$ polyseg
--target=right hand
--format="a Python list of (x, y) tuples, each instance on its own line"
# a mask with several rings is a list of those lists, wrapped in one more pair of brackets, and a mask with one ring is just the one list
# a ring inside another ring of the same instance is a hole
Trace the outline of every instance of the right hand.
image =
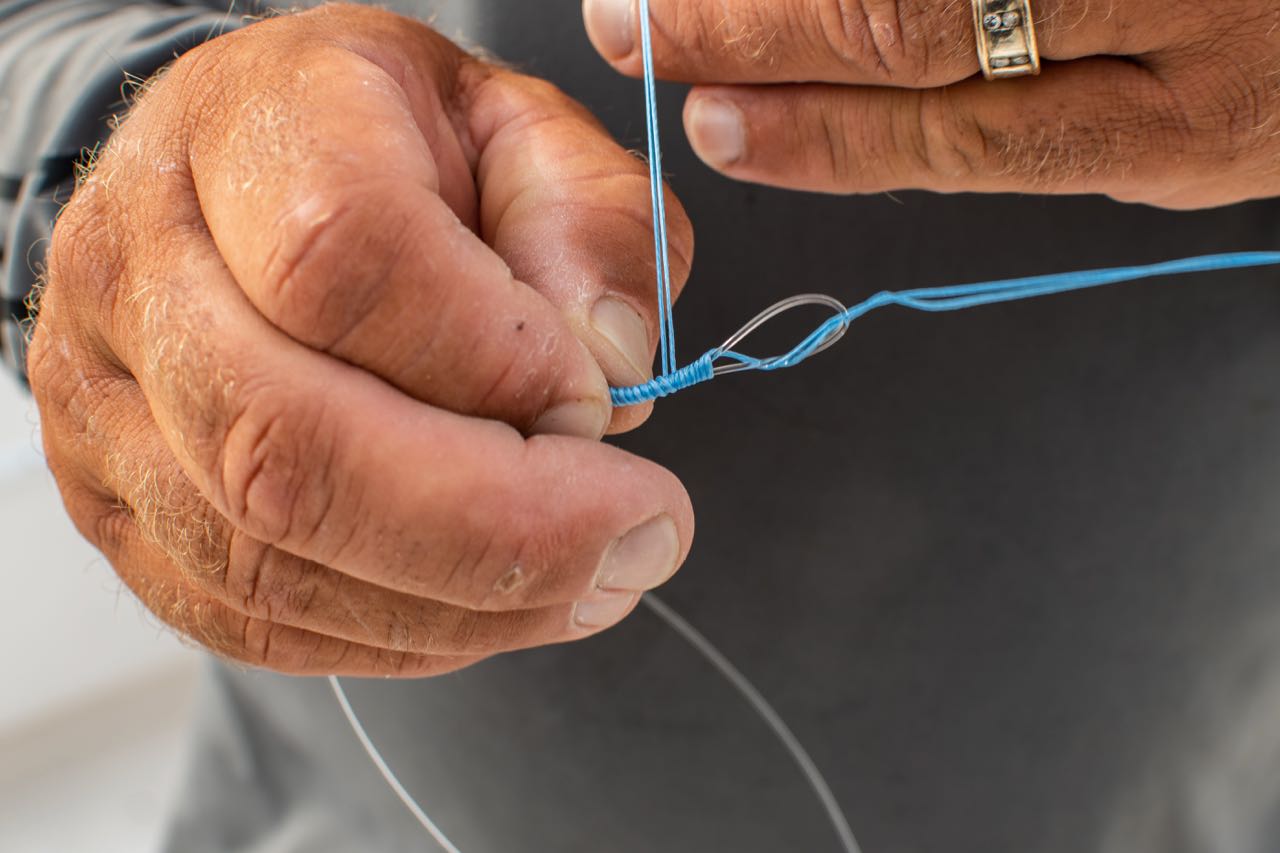
[[(190, 51), (154, 82), (109, 143), (58, 221), (29, 365), (49, 462), (77, 527), (106, 554), (126, 584), (163, 620), (223, 656), (288, 673), (419, 676), (446, 672), (498, 652), (585, 637), (624, 618), (643, 591), (666, 580), (688, 554), (693, 514), (680, 482), (662, 468), (598, 442), (610, 419), (606, 381), (641, 382), (656, 343), (645, 171), (578, 106), (550, 86), (474, 60), (421, 24), (379, 10), (336, 6), (259, 23)], [(692, 247), (687, 221), (673, 208), (674, 259), (682, 282)]]

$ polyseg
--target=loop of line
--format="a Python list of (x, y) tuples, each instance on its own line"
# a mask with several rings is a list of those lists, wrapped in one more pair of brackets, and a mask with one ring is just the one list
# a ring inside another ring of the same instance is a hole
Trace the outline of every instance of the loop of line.
[[(766, 724), (792, 758), (822, 806), (845, 853), (862, 853), (844, 813), (820, 769), (782, 717), (740, 669), (701, 632), (653, 593), (646, 593), (641, 600), (656, 616), (690, 645), (732, 685)], [(343, 713), (364, 750), (390, 788), (445, 853), (462, 853), (459, 849), (407, 790), (391, 768), (362, 724), (337, 676), (330, 675), (328, 681)]]
[[(610, 389), (614, 406), (634, 405), (664, 397), (723, 374), (748, 370), (771, 371), (792, 367), (834, 344), (855, 320), (876, 309), (892, 305), (925, 312), (945, 312), (1075, 291), (1147, 278), (1280, 264), (1280, 252), (1262, 251), (1206, 255), (1146, 265), (1061, 273), (1014, 279), (899, 291), (882, 291), (847, 309), (831, 296), (807, 295), (785, 299), (756, 317), (724, 345), (706, 352), (694, 364), (639, 385)], [(756, 358), (733, 350), (743, 337), (786, 310), (802, 304), (840, 305), (839, 313), (824, 322), (788, 352), (771, 358)], [(728, 361), (707, 371), (694, 366)]]

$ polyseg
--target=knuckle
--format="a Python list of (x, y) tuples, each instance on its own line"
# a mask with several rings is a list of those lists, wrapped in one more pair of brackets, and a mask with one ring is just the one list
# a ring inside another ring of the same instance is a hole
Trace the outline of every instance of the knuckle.
[(1251, 150), (1266, 150), (1275, 135), (1275, 115), (1280, 93), (1276, 88), (1273, 75), (1259, 74), (1255, 70), (1240, 68), (1225, 55), (1220, 61), (1206, 63), (1212, 70), (1189, 79), (1183, 101), (1186, 105), (1180, 121), (1169, 129), (1181, 142), (1219, 169), (1223, 158)]
[(246, 664), (288, 674), (302, 674), (314, 671), (322, 640), (321, 636), (258, 618), (231, 615), (231, 619), (240, 620), (242, 627), (241, 638), (233, 655)]
[(847, 133), (845, 117), (838, 102), (824, 99), (810, 105), (809, 114), (803, 124), (807, 128), (806, 143), (803, 147), (806, 158), (813, 160), (814, 169), (828, 174), (836, 187), (847, 187), (852, 181), (851, 173), (855, 167), (851, 161), (853, 147)]
[(877, 73), (896, 82), (914, 82), (926, 77), (934, 65), (939, 46), (936, 42), (937, 22), (926, 19), (937, 16), (936, 7), (928, 14), (916, 0), (828, 0), (820, 6), (816, 17), (818, 32), (828, 50), (841, 64)]
[(307, 308), (324, 293), (317, 292), (319, 281), (314, 277), (308, 278), (307, 273), (331, 268), (335, 262), (341, 262), (350, 249), (349, 239), (355, 236), (355, 229), (346, 227), (355, 218), (356, 208), (345, 188), (325, 187), (314, 191), (282, 217), (279, 227), (273, 230), (274, 237), (259, 277), (266, 297), (280, 307)]
[(232, 549), (220, 592), (239, 611), (251, 617), (270, 622), (296, 624), (312, 613), (319, 590), (308, 564), (269, 546), (240, 536)]
[(58, 217), (45, 258), (50, 286), (60, 289), (77, 284), (88, 285), (105, 285), (114, 280), (118, 271), (109, 226), (111, 215), (107, 194), (101, 182), (92, 180), (79, 188)]
[(118, 559), (135, 528), (135, 521), (127, 506), (118, 501), (112, 501), (87, 489), (74, 485), (64, 472), (53, 466), (68, 515), (79, 532), (95, 547), (110, 559)]
[(377, 191), (381, 185), (366, 179), (336, 180), (310, 192), (284, 216), (274, 234), (259, 275), (261, 307), (270, 318), (318, 349), (332, 349), (365, 319), (378, 304), (396, 259), (404, 252), (412, 215), (392, 200), (375, 210), (374, 199), (394, 200), (401, 194)]
[(335, 495), (329, 484), (336, 444), (325, 424), (322, 401), (316, 402), (283, 392), (265, 383), (256, 388), (238, 385), (238, 399), (232, 403), (218, 447), (218, 459), (212, 464), (230, 523), (269, 544), (305, 539), (323, 524)]
[(321, 660), (325, 638), (320, 635), (243, 614), (214, 599), (182, 594), (174, 595), (172, 591), (161, 589), (158, 594), (142, 595), (153, 612), (183, 635), (220, 658), (247, 666), (275, 671), (283, 674), (304, 675), (316, 672), (326, 661)]
[(981, 125), (973, 116), (959, 108), (947, 89), (925, 91), (918, 94), (918, 143), (913, 147), (926, 170), (945, 178), (962, 179), (981, 173), (989, 158), (991, 141)]
[(245, 548), (230, 547), (226, 572), (224, 576), (222, 593), (228, 601), (239, 603), (239, 611), (249, 616), (275, 622), (274, 616), (284, 619), (280, 602), (288, 603), (283, 587), (274, 582), (268, 563), (271, 552), (270, 547), (256, 542), (255, 547)]
[(136, 522), (128, 508), (118, 502), (110, 503), (99, 500), (97, 510), (86, 517), (83, 512), (70, 511), (70, 514), (78, 529), (105, 555), (116, 555), (121, 554), (130, 536), (132, 530), (136, 529)]
[(207, 596), (185, 584), (179, 576), (170, 572), (155, 572), (118, 562), (118, 555), (109, 555), (121, 578), (148, 610), (185, 640), (195, 644), (223, 659), (252, 666), (265, 665), (276, 658), (272, 641), (266, 631), (267, 626), (234, 611), (221, 602)]
[(243, 37), (237, 32), (231, 32), (222, 37), (208, 41), (180, 54), (170, 63), (166, 77), (170, 84), (183, 88), (190, 87), (193, 91), (184, 93), (187, 101), (198, 91), (206, 92), (218, 90), (216, 86), (210, 87), (207, 83), (218, 75), (218, 68), (228, 55), (228, 47), (233, 45)]
[(54, 343), (58, 338), (54, 330), (60, 321), (57, 310), (53, 304), (47, 302), (42, 308), (40, 317), (28, 343), (26, 365), (28, 377), (36, 404), (42, 408), (51, 405), (51, 399), (47, 392), (63, 374), (60, 368), (64, 363), (64, 355)]
[(69, 402), (75, 398), (77, 387), (82, 384), (76, 381), (75, 365), (67, 338), (54, 331), (60, 320), (55, 318), (55, 312), (42, 310), (41, 320), (28, 347), (26, 368), (33, 395), (46, 427), (61, 427), (76, 420), (76, 413), (69, 409)]
[(269, 546), (254, 542), (250, 547), (236, 547), (235, 541), (242, 538), (232, 533), (233, 544), (228, 548), (227, 568), (224, 576), (222, 593), (228, 601), (240, 603), (239, 610), (247, 615), (271, 621), (280, 609), (276, 604), (280, 588), (274, 584), (267, 565), (271, 552)]
[[(244, 109), (244, 90), (258, 78), (245, 73), (244, 65), (247, 56), (252, 57), (244, 48), (248, 41), (257, 37), (256, 26), (227, 33), (182, 53), (165, 70), (162, 77), (155, 78), (141, 106), (145, 108), (163, 108), (184, 132), (185, 144), (195, 151), (212, 142), (215, 136), (210, 130), (217, 124)], [(261, 48), (256, 52), (261, 57)]]
[(113, 154), (104, 154), (103, 160), (110, 160), (79, 186), (57, 219), (44, 260), (45, 268), (40, 290), (40, 308), (35, 326), (37, 332), (55, 318), (58, 324), (70, 323), (81, 327), (104, 354), (108, 352), (105, 342), (111, 340), (121, 316), (118, 306), (127, 278), (131, 261), (146, 255), (135, 250), (128, 212), (130, 204), (120, 186), (128, 181), (112, 183), (120, 158)]
[(33, 395), (40, 413), (42, 431), (54, 452), (81, 450), (93, 457), (101, 457), (101, 447), (108, 445), (122, 415), (121, 393), (135, 386), (132, 380), (103, 370), (65, 337), (43, 334), (38, 336), (29, 357), (28, 366)]
[(1015, 179), (1021, 186), (1038, 191), (1056, 192), (1064, 189), (1102, 192), (1118, 200), (1150, 200), (1151, 185), (1173, 193), (1193, 165), (1198, 133), (1177, 97), (1146, 70), (1134, 68), (1107, 81), (1082, 105), (1061, 115), (1046, 115), (1015, 133), (992, 131), (989, 139), (990, 167)]
[(503, 87), (502, 96), (515, 113), (531, 124), (556, 117), (570, 115), (595, 127), (599, 127), (599, 120), (582, 104), (571, 97), (559, 86), (547, 79), (521, 74), (515, 76), (519, 83), (518, 87), (510, 87), (513, 77), (500, 72), (495, 74), (481, 69), (480, 73), (488, 75), (477, 84), (481, 86), (490, 84)]

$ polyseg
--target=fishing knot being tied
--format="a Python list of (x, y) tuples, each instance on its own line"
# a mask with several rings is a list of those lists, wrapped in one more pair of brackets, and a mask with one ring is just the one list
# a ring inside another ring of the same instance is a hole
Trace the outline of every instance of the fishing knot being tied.
[(624, 387), (616, 387), (609, 389), (613, 406), (631, 406), (669, 396), (681, 390), (712, 379), (715, 375), (713, 363), (718, 355), (717, 350), (711, 350), (692, 363), (671, 373), (658, 376), (646, 383)]

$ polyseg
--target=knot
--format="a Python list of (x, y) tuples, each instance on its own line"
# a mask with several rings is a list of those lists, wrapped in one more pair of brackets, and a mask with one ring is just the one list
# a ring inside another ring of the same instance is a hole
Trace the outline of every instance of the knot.
[(712, 379), (714, 375), (713, 361), (718, 355), (714, 349), (687, 366), (669, 374), (658, 376), (646, 383), (630, 386), (610, 389), (611, 400), (615, 407), (636, 405), (669, 396), (681, 390)]

